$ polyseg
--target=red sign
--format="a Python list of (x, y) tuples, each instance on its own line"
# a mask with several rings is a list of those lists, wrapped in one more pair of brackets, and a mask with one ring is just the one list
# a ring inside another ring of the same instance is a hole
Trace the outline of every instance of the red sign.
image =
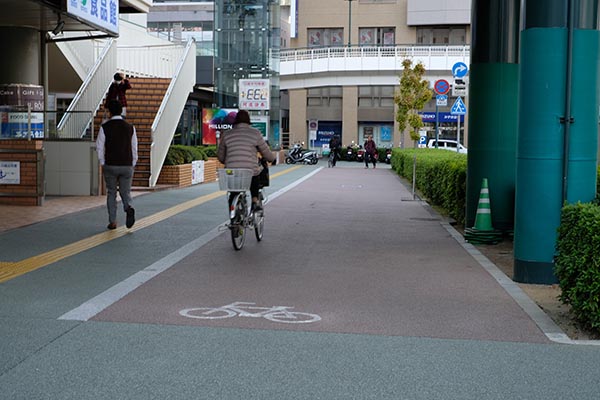
[(434, 82), (434, 90), (436, 94), (440, 95), (444, 95), (448, 93), (450, 89), (450, 85), (447, 80), (441, 79), (440, 79)]

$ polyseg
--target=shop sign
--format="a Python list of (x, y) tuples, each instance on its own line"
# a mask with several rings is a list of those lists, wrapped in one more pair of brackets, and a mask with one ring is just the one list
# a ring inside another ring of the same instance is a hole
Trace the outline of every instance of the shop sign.
[(251, 110), (270, 110), (270, 83), (269, 79), (240, 79), (238, 83), (239, 89), (239, 99), (238, 103), (240, 109)]
[(119, 19), (119, 4), (118, 0), (67, 0), (67, 13), (93, 26), (101, 28), (101, 30), (109, 32), (118, 35), (119, 33), (119, 27), (118, 23)]

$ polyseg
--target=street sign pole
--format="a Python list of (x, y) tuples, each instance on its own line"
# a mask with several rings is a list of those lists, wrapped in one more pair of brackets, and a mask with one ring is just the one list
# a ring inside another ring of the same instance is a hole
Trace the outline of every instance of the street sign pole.
[(436, 115), (435, 134), (435, 146), (436, 150), (438, 148), (439, 130), (439, 108), (436, 101)]
[(459, 152), (460, 148), (460, 121), (461, 115), (457, 115), (457, 121), (458, 119), (457, 128), (457, 152)]

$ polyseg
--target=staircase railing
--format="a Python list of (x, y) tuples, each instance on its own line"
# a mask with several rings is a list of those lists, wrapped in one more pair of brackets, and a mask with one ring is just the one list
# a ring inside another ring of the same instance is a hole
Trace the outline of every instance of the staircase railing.
[(112, 78), (117, 66), (117, 51), (114, 39), (109, 39), (94, 65), (81, 86), (57, 126), (57, 139), (78, 139), (84, 136), (87, 128), (90, 126), (96, 110), (98, 109), (107, 90), (112, 81)]
[(178, 63), (169, 86), (164, 97), (151, 128), (152, 141), (151, 148), (151, 166), (149, 186), (154, 187), (157, 181), (165, 158), (189, 94), (193, 89), (195, 82), (196, 59), (195, 42), (191, 38), (187, 43)]
[(172, 78), (179, 64), (186, 47), (173, 43), (161, 45), (146, 45), (142, 46), (136, 45), (118, 45), (118, 69), (128, 75), (140, 77), (149, 77)]

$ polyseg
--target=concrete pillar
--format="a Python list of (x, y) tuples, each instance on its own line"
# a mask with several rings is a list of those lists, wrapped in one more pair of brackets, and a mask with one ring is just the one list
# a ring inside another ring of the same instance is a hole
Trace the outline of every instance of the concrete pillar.
[(4, 38), (0, 43), (0, 53), (2, 56), (2, 61), (0, 64), (0, 84), (9, 84), (13, 83), (42, 85), (41, 44), (40, 35), (38, 31), (34, 29), (17, 27), (0, 27), (0, 37)]
[(353, 141), (358, 144), (363, 144), (362, 138), (358, 138), (358, 123), (357, 119), (358, 111), (358, 87), (354, 86), (343, 86), (343, 98), (342, 121), (342, 143), (347, 144), (351, 143)]
[(472, 43), (469, 79), (468, 124), (469, 128), (466, 215), (466, 227), (474, 227), (482, 180), (487, 177), (490, 191), (490, 199), (492, 210), (492, 220), (494, 228), (504, 230), (513, 230), (514, 212), (515, 164), (518, 123), (518, 89), (519, 85), (518, 66), (519, 0), (474, 0), (472, 4)]
[(553, 271), (557, 229), (560, 223), (560, 213), (564, 201), (590, 201), (595, 195), (596, 155), (598, 124), (598, 98), (599, 44), (597, 28), (598, 0), (523, 0), (524, 19), (520, 38), (521, 48), (520, 54), (519, 127), (516, 176), (514, 265), (514, 279), (519, 282), (549, 284), (557, 281)]
[(299, 141), (308, 144), (307, 106), (307, 89), (294, 89), (289, 91), (290, 126), (290, 134), (289, 138), (291, 146), (295, 142)]

